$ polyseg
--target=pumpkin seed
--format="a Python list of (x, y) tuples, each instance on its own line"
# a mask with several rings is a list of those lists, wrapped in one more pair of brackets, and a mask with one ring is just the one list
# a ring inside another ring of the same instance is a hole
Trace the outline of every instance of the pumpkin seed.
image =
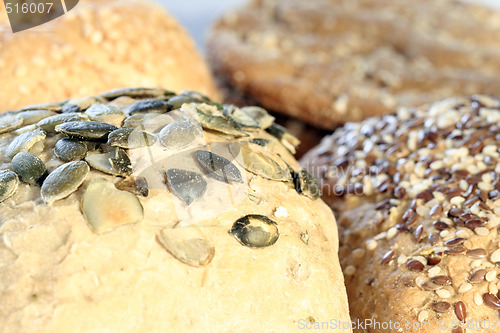
[(87, 151), (87, 145), (79, 141), (68, 138), (63, 138), (59, 140), (55, 143), (54, 151), (55, 155), (62, 161), (67, 162), (78, 160), (85, 158)]
[(126, 116), (121, 110), (116, 107), (108, 105), (97, 103), (99, 104), (94, 104), (88, 108), (85, 112), (91, 120), (110, 124), (116, 126), (120, 126), (126, 117)]
[(296, 188), (297, 191), (314, 200), (318, 199), (321, 195), (321, 190), (315, 178), (305, 169), (301, 169), (298, 174), (298, 189)]
[(158, 240), (171, 255), (180, 261), (190, 266), (199, 267), (207, 265), (213, 259), (215, 252), (215, 248), (197, 226), (189, 226), (189, 227), (173, 228), (166, 228), (161, 230), (158, 236)]
[(49, 110), (30, 110), (26, 111), (18, 112), (17, 115), (23, 119), (23, 126), (35, 124), (44, 119), (51, 116), (57, 115), (57, 113)]
[(164, 89), (154, 88), (119, 88), (101, 94), (100, 96), (108, 100), (112, 100), (121, 97), (125, 96), (133, 98), (152, 98), (162, 96), (168, 96), (175, 95), (175, 93)]
[(35, 129), (35, 130), (23, 133), (15, 138), (9, 145), (6, 150), (5, 154), (7, 158), (13, 158), (17, 153), (22, 152), (30, 152), (34, 154), (40, 154), (43, 150), (44, 144), (44, 140), (46, 137), (46, 132), (40, 129)]
[(119, 226), (129, 224), (140, 222), (143, 218), (144, 213), (143, 208), (138, 198), (134, 195), (128, 192), (119, 190), (115, 188), (114, 184), (102, 178), (91, 180), (82, 198), (82, 211), (87, 222), (94, 231), (99, 234), (112, 230)]
[(179, 95), (188, 96), (194, 98), (195, 98), (204, 102), (209, 102), (211, 101), (209, 97), (199, 92), (190, 90), (184, 90), (180, 92)]
[(30, 124), (32, 125), (23, 126), (17, 129), (12, 131), (11, 133), (16, 136), (18, 136), (24, 133), (36, 130), (39, 127), (35, 124)]
[(243, 179), (239, 169), (229, 160), (219, 155), (213, 153), (209, 151), (199, 150), (195, 152), (195, 157), (197, 161), (201, 167), (208, 176), (213, 178), (219, 181), (228, 183), (233, 182), (243, 183)]
[(92, 154), (87, 156), (85, 160), (91, 167), (108, 174), (118, 176), (129, 176), (132, 172), (132, 165), (130, 160), (127, 154), (123, 149), (117, 147), (112, 150), (108, 152), (100, 154)]
[(170, 98), (167, 102), (170, 107), (171, 110), (179, 109), (184, 103), (201, 103), (204, 101), (203, 100), (193, 96), (187, 95), (178, 95)]
[(244, 110), (233, 105), (224, 105), (223, 112), (224, 115), (235, 122), (241, 126), (245, 127), (254, 128), (259, 128), (260, 126), (259, 122), (251, 115)]
[(116, 188), (123, 191), (127, 191), (133, 194), (142, 196), (147, 197), (149, 193), (149, 188), (147, 180), (145, 177), (126, 177), (128, 178), (121, 179), (116, 182), (115, 185)]
[(247, 106), (241, 108), (242, 111), (248, 114), (252, 117), (258, 122), (261, 129), (265, 129), (269, 127), (274, 123), (275, 119), (275, 117), (271, 116), (266, 110), (260, 107), (256, 106)]
[(132, 105), (129, 110), (127, 114), (132, 115), (138, 113), (164, 113), (171, 110), (170, 106), (168, 102), (156, 99), (145, 99), (137, 102)]
[(61, 113), (67, 113), (82, 112), (89, 108), (91, 106), (96, 103), (104, 103), (105, 99), (101, 97), (93, 96), (89, 96), (91, 97), (85, 97), (76, 99), (72, 99), (68, 101), (62, 107)]
[(255, 144), (256, 144), (262, 147), (264, 147), (270, 150), (272, 150), (274, 147), (274, 142), (270, 140), (261, 138), (254, 138), (248, 141)]
[(90, 170), (88, 164), (83, 161), (71, 161), (73, 162), (66, 163), (53, 170), (46, 178), (41, 188), (41, 196), (45, 203), (50, 204), (58, 200), (65, 198), (77, 190), (85, 180)]
[(53, 102), (42, 104), (38, 104), (24, 107), (20, 109), (19, 110), (19, 111), (38, 110), (48, 110), (56, 112), (60, 112), (62, 108), (62, 105), (67, 101), (60, 101), (58, 102)]
[(203, 127), (209, 129), (236, 137), (248, 136), (248, 134), (241, 130), (238, 124), (231, 120), (222, 116), (219, 112), (214, 112), (216, 108), (211, 109), (206, 107), (204, 108), (196, 107), (198, 118)]
[(279, 232), (277, 223), (265, 216), (253, 214), (242, 217), (234, 223), (230, 232), (242, 245), (254, 248), (266, 247), (275, 244), (279, 237)]
[[(239, 145), (243, 159), (245, 169), (257, 175), (268, 179), (282, 181), (291, 181), (292, 179), (287, 166), (279, 156), (255, 144), (248, 142), (244, 142)], [(235, 145), (231, 145), (230, 150), (234, 158), (238, 157), (238, 152), (235, 151)]]
[(202, 174), (195, 172), (179, 169), (173, 168), (166, 171), (167, 179), (168, 184), (171, 191), (188, 205), (190, 205), (194, 201), (202, 196), (206, 192), (207, 188), (207, 183)]
[(16, 173), (9, 170), (1, 170), (0, 173), (0, 202), (4, 201), (13, 195), (17, 189), (19, 184), (19, 179)]
[(45, 165), (41, 159), (35, 155), (27, 152), (21, 152), (16, 154), (12, 160), (12, 168), (15, 173), (25, 182), (32, 185), (41, 185), (43, 181), (47, 175), (47, 170)]
[(40, 128), (49, 133), (55, 133), (55, 127), (60, 124), (68, 122), (77, 121), (86, 121), (90, 120), (87, 114), (81, 113), (69, 113), (65, 114), (60, 114), (48, 117), (41, 120), (37, 124)]
[(156, 137), (152, 134), (142, 131), (137, 130), (130, 128), (120, 128), (115, 130), (109, 134), (107, 145), (114, 146), (129, 149), (134, 148), (138, 148), (152, 145), (157, 141)]
[(12, 113), (5, 113), (1, 115), (0, 116), (0, 134), (3, 133), (10, 132), (16, 129), (21, 127), (23, 124), (23, 118), (16, 114)]
[(196, 140), (196, 138), (200, 133), (198, 128), (192, 123), (187, 120), (185, 121), (177, 121), (167, 125), (161, 130), (159, 134), (160, 142), (166, 147), (170, 149), (180, 149), (188, 146)]
[(267, 132), (277, 138), (285, 148), (293, 154), (297, 153), (296, 152), (296, 147), (300, 144), (300, 140), (291, 134), (283, 127), (275, 123), (270, 126), (270, 127), (266, 128), (266, 132)]
[(60, 124), (55, 127), (56, 132), (61, 133), (71, 138), (79, 140), (95, 141), (100, 142), (107, 142), (107, 138), (109, 133), (117, 129), (115, 126), (105, 123), (94, 121), (71, 121)]

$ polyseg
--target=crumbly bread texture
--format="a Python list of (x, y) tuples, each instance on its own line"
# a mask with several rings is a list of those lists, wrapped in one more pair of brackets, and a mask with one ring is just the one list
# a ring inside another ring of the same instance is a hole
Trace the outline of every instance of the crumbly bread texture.
[(416, 106), (443, 98), (481, 93), (494, 93), (499, 90), (500, 46), (498, 22), (500, 14), (492, 9), (450, 0), (427, 0), (421, 1), (401, 0), (389, 1), (367, 0), (341, 1), (322, 0), (314, 1), (288, 0), (253, 0), (247, 5), (224, 16), (214, 27), (208, 42), (208, 56), (217, 76), (257, 100), (268, 109), (286, 113), (322, 128), (332, 129), (348, 121), (359, 121), (370, 116), (395, 112), (397, 106)]
[[(401, 325), (402, 331), (393, 326), (383, 332), (498, 332), (498, 326), (488, 325), (499, 320), (500, 204), (500, 147), (500, 100), (484, 96), (470, 98), (453, 98), (415, 109), (402, 108), (397, 114), (370, 118), (360, 123), (349, 123), (324, 139), (321, 144), (304, 157), (301, 164), (321, 178), (325, 200), (333, 208), (339, 222), (341, 264), (345, 275), (352, 319), (374, 319), (380, 323), (392, 321)], [(460, 321), (471, 325), (452, 330), (452, 324)], [(404, 328), (406, 322), (416, 326)], [(367, 332), (378, 332), (373, 326)], [(448, 325), (436, 327), (437, 322)]]
[(160, 6), (149, 1), (129, 0), (80, 0), (77, 6), (64, 15), (50, 22), (31, 29), (13, 34), (10, 27), (4, 6), (0, 6), (0, 72), (2, 73), (0, 81), (0, 111), (11, 110), (30, 104), (42, 103), (97, 94), (101, 91), (130, 86), (159, 87), (167, 86), (176, 91), (187, 89), (199, 91), (215, 99), (219, 97), (208, 68), (187, 32)]
[[(294, 332), (321, 322), (349, 322), (347, 298), (338, 256), (338, 239), (336, 223), (331, 209), (311, 191), (314, 180), (301, 187), (288, 178), (292, 169), (299, 173), (298, 162), (279, 140), (262, 128), (272, 126), (272, 120), (256, 127), (241, 126), (218, 112), (236, 109), (211, 102), (201, 95), (190, 92), (176, 96), (165, 90), (130, 89), (79, 100), (80, 109), (67, 103), (38, 106), (0, 116), (0, 129), (7, 132), (0, 135), (0, 170), (14, 170), (23, 179), (33, 178), (40, 186), (20, 182), (17, 189), (11, 190), (16, 178), (11, 171), (0, 171), (0, 255), (0, 326), (4, 332)], [(135, 172), (137, 151), (144, 148), (146, 152), (175, 152), (175, 158), (155, 165), (156, 178), (136, 176), (128, 166), (132, 163)], [(140, 141), (124, 140), (118, 134), (135, 125), (159, 141), (147, 147), (121, 148)], [(261, 214), (261, 221), (269, 219), (275, 223), (259, 225), (254, 218), (246, 239), (235, 221), (249, 214)], [(197, 136), (192, 143), (183, 141), (190, 136), (184, 132), (181, 141), (164, 127), (186, 126)], [(59, 157), (74, 156), (75, 150), (64, 149), (70, 142), (77, 146), (84, 143), (88, 151), (71, 162), (62, 162)], [(41, 160), (48, 170), (48, 176), (35, 177), (38, 169), (22, 164), (28, 158)], [(170, 178), (169, 167), (190, 171), (191, 180)], [(211, 113), (210, 121), (200, 117), (201, 127), (189, 116), (191, 111)], [(227, 147), (241, 147), (242, 161), (231, 157)], [(122, 128), (109, 133), (110, 127), (95, 120), (107, 120)], [(250, 150), (259, 152), (262, 159), (246, 160)], [(279, 169), (278, 164), (290, 166), (283, 175), (270, 172)], [(121, 153), (104, 160), (98, 158), (112, 151)], [(24, 134), (26, 145), (17, 145), (15, 139)], [(65, 115), (79, 116), (80, 121), (69, 122)], [(63, 199), (59, 194), (66, 188), (72, 188)], [(233, 113), (233, 119), (243, 119), (248, 126), (250, 118), (238, 118)], [(194, 199), (188, 207), (181, 199)], [(131, 216), (140, 216), (139, 222), (131, 221)], [(258, 249), (247, 244), (267, 245)], [(168, 239), (161, 235), (182, 235)], [(209, 151), (217, 154), (206, 160)], [(205, 181), (206, 191), (198, 191)], [(17, 123), (20, 116), (26, 126)], [(67, 173), (59, 172), (65, 164)], [(266, 112), (259, 109), (263, 120)], [(175, 99), (188, 102), (176, 104)], [(276, 176), (283, 180), (270, 180)]]

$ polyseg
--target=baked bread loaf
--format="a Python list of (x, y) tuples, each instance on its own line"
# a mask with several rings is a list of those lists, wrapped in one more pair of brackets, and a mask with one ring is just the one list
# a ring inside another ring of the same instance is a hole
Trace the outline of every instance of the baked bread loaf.
[[(320, 177), (325, 200), (333, 208), (339, 223), (341, 264), (344, 272), (353, 321), (371, 319), (381, 324), (394, 323), (383, 332), (497, 332), (500, 306), (499, 295), (500, 281), (499, 277), (500, 175), (500, 100), (481, 95), (470, 98), (452, 98), (419, 108), (401, 108), (397, 114), (370, 118), (360, 123), (349, 123), (324, 139), (321, 144), (305, 156), (302, 165)], [(378, 332), (377, 328), (371, 327), (367, 332)], [(464, 327), (452, 326), (464, 322)]]
[(292, 332), (326, 321), (349, 322), (347, 298), (338, 258), (338, 235), (333, 213), (319, 197), (318, 185), (292, 156), (294, 141), (286, 131), (276, 125), (264, 109), (253, 107), (240, 108), (214, 103), (201, 94), (187, 91), (176, 95), (164, 89), (131, 88), (112, 91), (82, 99), (31, 107), (0, 115), (0, 262), (0, 324), (3, 332), (257, 332)]
[(190, 37), (182, 27), (160, 6), (149, 1), (129, 0), (80, 0), (77, 6), (66, 14), (50, 22), (32, 29), (12, 34), (4, 7), (0, 5), (0, 70), (2, 74), (0, 97), (0, 111), (13, 110), (30, 104), (51, 102), (57, 100), (94, 95), (106, 90), (131, 86), (160, 87), (167, 86), (176, 91), (187, 89), (197, 90), (215, 99), (219, 97), (209, 70)]
[(396, 112), (395, 106), (416, 106), (445, 97), (499, 92), (500, 47), (498, 22), (500, 13), (489, 8), (450, 0), (426, 0), (422, 1), (400, 0), (391, 1), (363, 0), (348, 1), (254, 0), (243, 7), (224, 16), (214, 27), (208, 42), (208, 56), (215, 73), (223, 82), (253, 97), (267, 109), (285, 113), (322, 128), (331, 129), (348, 121), (359, 121), (370, 116)]

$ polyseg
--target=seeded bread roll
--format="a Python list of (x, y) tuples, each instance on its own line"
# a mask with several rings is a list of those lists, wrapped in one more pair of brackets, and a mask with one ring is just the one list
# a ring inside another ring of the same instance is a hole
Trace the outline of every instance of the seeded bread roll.
[[(325, 200), (334, 209), (339, 223), (341, 264), (345, 275), (352, 320), (374, 319), (380, 323), (399, 323), (404, 332), (498, 332), (492, 327), (499, 318), (500, 256), (499, 242), (500, 208), (500, 147), (500, 100), (482, 96), (470, 98), (453, 98), (415, 109), (402, 108), (396, 115), (370, 118), (360, 123), (349, 123), (324, 139), (321, 144), (304, 156), (303, 165), (320, 177)], [(471, 325), (452, 330), (452, 325), (461, 321)], [(383, 332), (402, 332), (393, 326)], [(448, 324), (444, 327), (436, 327), (436, 322)], [(367, 332), (379, 332), (372, 326)], [(416, 324), (411, 327), (403, 327), (405, 323)]]
[(4, 7), (0, 5), (0, 70), (2, 74), (0, 97), (0, 111), (11, 110), (30, 104), (42, 103), (97, 94), (105, 90), (131, 86), (162, 87), (167, 86), (177, 91), (188, 89), (196, 90), (217, 99), (218, 94), (207, 66), (186, 31), (160, 6), (149, 1), (129, 0), (80, 0), (76, 6), (66, 14), (41, 26), (13, 34)]
[(241, 8), (228, 13), (214, 27), (208, 43), (208, 55), (215, 73), (226, 83), (253, 97), (266, 108), (285, 113), (322, 128), (331, 129), (348, 121), (359, 121), (370, 116), (395, 112), (395, 106), (417, 106), (427, 102), (455, 95), (461, 96), (478, 93), (495, 93), (499, 91), (500, 46), (498, 21), (500, 14), (492, 9), (451, 0), (429, 0), (421, 1), (401, 0), (389, 1), (367, 0), (343, 1), (320, 0), (316, 1), (288, 0), (253, 0)]
[(293, 332), (319, 321), (349, 322), (347, 298), (338, 258), (338, 236), (334, 217), (330, 209), (319, 198), (319, 186), (305, 170), (301, 170), (290, 152), (296, 143), (291, 135), (276, 125), (265, 110), (257, 107), (240, 108), (214, 103), (200, 93), (186, 92), (176, 95), (166, 90), (134, 88), (117, 90), (80, 100), (31, 107), (0, 115), (0, 195), (0, 324), (3, 332), (281, 332)]

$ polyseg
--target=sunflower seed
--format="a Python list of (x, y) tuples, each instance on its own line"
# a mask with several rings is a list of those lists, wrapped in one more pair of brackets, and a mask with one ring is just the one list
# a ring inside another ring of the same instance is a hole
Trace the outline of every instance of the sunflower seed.
[(68, 113), (66, 114), (59, 114), (45, 118), (41, 120), (37, 123), (38, 127), (49, 133), (55, 133), (55, 127), (60, 124), (73, 121), (87, 121), (91, 119), (86, 114), (82, 113)]
[(202, 196), (206, 192), (207, 186), (207, 182), (200, 173), (179, 169), (172, 168), (174, 169), (168, 169), (166, 173), (167, 177), (167, 181), (170, 189), (173, 193), (181, 199), (188, 205), (189, 205), (194, 201)]
[(74, 161), (61, 165), (50, 173), (45, 180), (41, 188), (41, 196), (45, 203), (50, 204), (56, 201), (67, 197), (78, 189), (88, 175), (90, 168), (84, 161)]
[(15, 173), (25, 182), (32, 185), (41, 185), (43, 181), (47, 175), (47, 170), (45, 165), (41, 159), (35, 155), (27, 152), (21, 152), (16, 154), (12, 160), (12, 168)]
[(133, 98), (152, 98), (162, 96), (168, 96), (175, 95), (175, 93), (164, 89), (154, 88), (118, 88), (120, 89), (115, 89), (101, 94), (100, 96), (108, 100), (112, 100), (120, 97), (125, 96)]
[(119, 127), (127, 116), (119, 109), (115, 107), (110, 105), (100, 104), (94, 104), (88, 108), (85, 112), (91, 120), (96, 121), (107, 123)]
[(230, 161), (225, 158), (221, 156), (208, 151), (200, 150), (195, 152), (195, 157), (197, 161), (203, 170), (208, 176), (213, 178), (219, 181), (229, 183), (234, 182), (243, 183), (243, 179), (239, 169)]
[(49, 110), (30, 110), (26, 111), (23, 111), (16, 114), (23, 119), (23, 126), (35, 124), (42, 120), (51, 116), (57, 115), (58, 114), (54, 112)]
[(115, 185), (116, 188), (123, 191), (127, 191), (133, 194), (142, 196), (147, 197), (149, 193), (149, 188), (148, 183), (146, 178), (142, 177), (126, 177), (128, 178), (121, 179), (116, 182)]
[(117, 129), (115, 126), (105, 123), (93, 121), (72, 121), (57, 125), (55, 128), (56, 131), (74, 139), (101, 142), (107, 142), (107, 138), (109, 133)]
[(187, 120), (185, 121), (177, 121), (167, 125), (161, 130), (159, 134), (159, 138), (162, 144), (166, 147), (170, 149), (180, 149), (188, 146), (196, 140), (196, 138), (200, 133), (198, 128), (194, 124)]
[(99, 234), (110, 231), (119, 226), (127, 224), (137, 223), (141, 221), (144, 215), (143, 208), (138, 198), (134, 195), (128, 192), (119, 190), (115, 188), (114, 184), (102, 178), (91, 180), (82, 198), (82, 211), (87, 222), (94, 231)]
[(30, 152), (34, 154), (38, 154), (42, 152), (44, 145), (44, 141), (46, 137), (46, 132), (40, 129), (36, 129), (36, 130), (24, 133), (18, 136), (10, 143), (5, 152), (6, 158), (13, 158), (17, 153), (22, 152)]
[(248, 215), (239, 219), (234, 223), (230, 232), (242, 245), (255, 248), (271, 246), (279, 239), (279, 231), (277, 225), (277, 223), (265, 216), (261, 215)]
[(238, 124), (243, 127), (255, 128), (259, 128), (260, 126), (259, 122), (251, 115), (245, 111), (233, 105), (224, 105), (223, 112), (224, 115)]
[(132, 165), (130, 160), (127, 154), (123, 149), (117, 147), (109, 152), (100, 154), (96, 154), (88, 155), (85, 159), (91, 167), (108, 174), (118, 176), (126, 176), (132, 174)]
[(87, 151), (87, 145), (79, 141), (67, 138), (63, 138), (59, 140), (55, 143), (54, 151), (55, 155), (62, 161), (67, 162), (78, 160), (85, 158)]
[(310, 198), (314, 200), (318, 199), (321, 195), (321, 190), (315, 178), (305, 169), (301, 169), (298, 174), (298, 180), (300, 189), (299, 193), (301, 193)]
[(290, 153), (295, 154), (296, 152), (296, 147), (300, 144), (300, 140), (291, 134), (283, 127), (275, 123), (272, 124), (272, 125), (265, 129), (267, 130), (265, 131), (277, 138), (280, 142)]
[(113, 131), (108, 135), (108, 140), (107, 145), (130, 149), (131, 148), (138, 148), (153, 145), (157, 141), (156, 137), (152, 134), (143, 131), (137, 130), (130, 128), (120, 128)]
[(128, 111), (128, 114), (131, 115), (139, 113), (164, 113), (172, 109), (167, 102), (161, 100), (155, 99), (145, 99), (137, 102), (132, 105)]
[(236, 137), (248, 136), (248, 134), (241, 130), (238, 124), (231, 120), (224, 117), (216, 112), (208, 108), (204, 108), (196, 107), (198, 118), (200, 122), (204, 128), (209, 129), (216, 131)]
[(189, 226), (189, 227), (175, 228), (166, 228), (161, 230), (158, 236), (159, 241), (170, 254), (180, 261), (190, 266), (199, 267), (207, 265), (213, 259), (215, 252), (215, 248), (197, 226)]
[(19, 179), (16, 173), (9, 170), (1, 170), (0, 173), (0, 202), (2, 202), (10, 197), (14, 194), (18, 187), (19, 183)]
[(249, 106), (245, 107), (242, 107), (241, 110), (246, 113), (250, 115), (252, 117), (258, 122), (259, 126), (261, 129), (265, 129), (269, 127), (274, 123), (275, 119), (274, 117), (269, 114), (266, 110), (260, 107), (256, 106)]

